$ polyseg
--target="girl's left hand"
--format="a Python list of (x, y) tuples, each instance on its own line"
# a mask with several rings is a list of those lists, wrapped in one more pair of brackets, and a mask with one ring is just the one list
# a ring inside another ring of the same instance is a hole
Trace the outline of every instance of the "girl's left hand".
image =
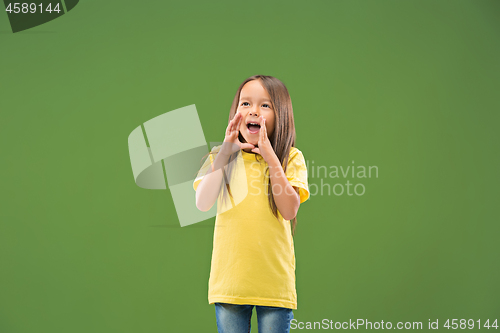
[(261, 125), (259, 133), (259, 136), (258, 147), (252, 149), (252, 152), (259, 154), (263, 157), (266, 162), (269, 162), (273, 156), (277, 156), (276, 155), (268, 137), (267, 132), (265, 118), (262, 117), (264, 116), (260, 116), (261, 120)]

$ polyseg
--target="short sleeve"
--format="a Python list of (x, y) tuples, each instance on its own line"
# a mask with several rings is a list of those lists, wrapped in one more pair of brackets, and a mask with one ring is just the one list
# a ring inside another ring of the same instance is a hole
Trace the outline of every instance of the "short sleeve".
[(212, 150), (209, 155), (205, 160), (197, 175), (193, 184), (193, 187), (195, 191), (196, 191), (199, 184), (205, 175), (206, 175), (214, 161), (216, 155), (220, 149), (220, 146), (214, 146)]
[(290, 154), (287, 169), (285, 173), (288, 180), (291, 185), (299, 188), (300, 203), (301, 203), (309, 199), (310, 195), (308, 184), (308, 176), (307, 169), (304, 157), (301, 151), (294, 147), (291, 147)]

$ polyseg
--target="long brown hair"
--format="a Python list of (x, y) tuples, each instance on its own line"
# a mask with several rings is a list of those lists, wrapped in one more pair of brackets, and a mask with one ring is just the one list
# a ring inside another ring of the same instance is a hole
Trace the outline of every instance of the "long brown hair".
[[(295, 147), (295, 143), (296, 135), (294, 123), (292, 103), (289, 93), (283, 82), (276, 78), (271, 76), (261, 75), (254, 75), (243, 81), (237, 90), (230, 109), (228, 124), (232, 120), (236, 113), (238, 107), (241, 91), (244, 85), (250, 81), (255, 80), (259, 80), (269, 95), (275, 115), (275, 126), (273, 134), (269, 139), (274, 151), (278, 158), (286, 173), (291, 147)], [(273, 214), (278, 220), (278, 210), (274, 198), (272, 190), (272, 185), (269, 178), (269, 166), (265, 171), (265, 175), (268, 185), (267, 191), (268, 195), (268, 203)], [(223, 174), (225, 187), (221, 184), (223, 191), (222, 197), (225, 201), (228, 193), (232, 197), (225, 171)], [(294, 236), (297, 222), (297, 216), (291, 220), (292, 226), (292, 236)], [(228, 163), (235, 160), (239, 151), (231, 155)], [(239, 139), (243, 144), (246, 141), (240, 132)], [(227, 169), (228, 178), (231, 178), (232, 168)], [(211, 152), (208, 154), (215, 154)]]

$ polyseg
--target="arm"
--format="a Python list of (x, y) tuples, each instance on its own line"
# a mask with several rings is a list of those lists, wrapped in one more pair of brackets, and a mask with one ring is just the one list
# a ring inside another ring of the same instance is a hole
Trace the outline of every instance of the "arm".
[(196, 195), (196, 205), (199, 210), (204, 211), (208, 211), (213, 205), (217, 199), (221, 187), (222, 181), (222, 177), (223, 167), (227, 164), (229, 159), (229, 155), (221, 151), (217, 154), (215, 159), (212, 165), (213, 168), (208, 171), (199, 184), (197, 188)]
[(212, 169), (205, 175), (197, 187), (196, 196), (196, 205), (199, 210), (204, 211), (208, 211), (213, 205), (217, 199), (221, 188), (223, 167), (227, 165), (231, 154), (239, 150), (247, 148), (254, 148), (254, 145), (249, 143), (241, 143), (238, 138), (239, 130), (242, 120), (242, 115), (238, 112), (237, 112), (226, 128), (226, 132), (224, 141), (212, 165)]
[(267, 134), (266, 119), (262, 116), (260, 116), (261, 122), (260, 133), (259, 137), (258, 148), (251, 149), (252, 151), (261, 155), (267, 163), (269, 167), (270, 180), (275, 203), (282, 217), (288, 221), (296, 217), (300, 204), (300, 197), (297, 188), (292, 187), (286, 176), (282, 166), (277, 156), (272, 147)]
[(287, 178), (277, 156), (274, 154), (268, 163), (269, 167), (270, 179), (272, 187), (272, 191), (277, 208), (285, 220), (290, 220), (296, 217), (300, 204), (300, 199), (297, 188), (292, 187)]

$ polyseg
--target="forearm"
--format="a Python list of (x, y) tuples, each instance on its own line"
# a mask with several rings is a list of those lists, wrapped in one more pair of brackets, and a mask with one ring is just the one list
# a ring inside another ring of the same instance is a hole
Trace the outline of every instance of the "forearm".
[(275, 156), (272, 160), (268, 162), (271, 183), (274, 200), (279, 211), (285, 220), (292, 220), (296, 215), (300, 205), (300, 199), (298, 194), (288, 180), (277, 156)]
[(213, 205), (216, 201), (220, 191), (223, 176), (222, 172), (224, 171), (223, 167), (227, 165), (229, 159), (229, 155), (222, 153), (218, 153), (215, 158), (214, 162), (207, 173), (203, 178), (199, 184), (197, 188), (196, 195), (196, 205), (199, 210), (204, 211), (208, 211)]

